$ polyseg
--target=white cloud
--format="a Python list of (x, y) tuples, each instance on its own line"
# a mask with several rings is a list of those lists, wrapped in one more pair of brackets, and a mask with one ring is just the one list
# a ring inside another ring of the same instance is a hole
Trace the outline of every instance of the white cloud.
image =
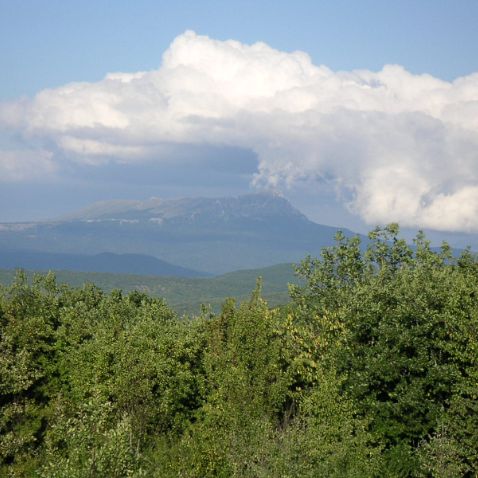
[(154, 157), (156, 151), (165, 143), (228, 145), (251, 149), (257, 153), (259, 162), (255, 183), (284, 187), (317, 179), (317, 188), (325, 181), (334, 185), (339, 197), (368, 223), (399, 221), (404, 225), (447, 230), (478, 231), (478, 73), (449, 82), (426, 75), (413, 75), (398, 65), (387, 65), (380, 71), (334, 72), (323, 66), (315, 66), (304, 52), (287, 53), (275, 50), (263, 43), (245, 45), (235, 41), (219, 41), (187, 32), (175, 39), (164, 55), (162, 65), (155, 71), (132, 73), (111, 73), (98, 83), (75, 83), (38, 93), (33, 99), (0, 105), (0, 124), (22, 135), (24, 141), (56, 153), (58, 157), (91, 164), (113, 161), (125, 162)]

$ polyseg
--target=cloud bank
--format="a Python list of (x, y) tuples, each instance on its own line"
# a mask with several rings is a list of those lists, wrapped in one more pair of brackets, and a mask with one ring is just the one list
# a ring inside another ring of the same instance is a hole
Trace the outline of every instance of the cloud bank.
[(478, 73), (447, 82), (428, 75), (414, 75), (397, 65), (387, 65), (380, 71), (334, 72), (324, 66), (315, 66), (304, 52), (280, 52), (263, 43), (247, 45), (234, 41), (217, 41), (188, 31), (175, 39), (163, 56), (162, 63), (158, 70), (134, 73), (112, 73), (97, 83), (74, 83), (40, 92), (33, 98), (0, 105), (0, 127), (22, 141), (22, 151), (0, 151), (0, 181), (21, 180), (32, 175), (51, 174), (65, 161), (84, 163), (94, 166), (112, 161), (122, 163), (157, 160), (162, 150), (172, 144), (200, 144), (246, 148), (256, 152), (258, 163), (254, 183), (260, 187), (286, 188), (312, 182), (319, 188), (332, 185), (341, 201), (370, 224), (398, 221), (403, 225), (445, 230), (478, 231)]

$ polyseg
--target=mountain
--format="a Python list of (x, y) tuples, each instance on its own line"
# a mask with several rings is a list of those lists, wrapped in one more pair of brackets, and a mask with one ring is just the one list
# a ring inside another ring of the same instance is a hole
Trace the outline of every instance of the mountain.
[(37, 271), (62, 270), (88, 272), (122, 273), (158, 276), (183, 277), (207, 277), (209, 274), (177, 266), (152, 256), (137, 254), (125, 254), (103, 253), (91, 255), (22, 251), (0, 251), (0, 268), (13, 269), (19, 268)]
[[(83, 210), (50, 222), (0, 224), (0, 250), (21, 250), (75, 254), (97, 254), (105, 252), (120, 254), (146, 254), (185, 268), (219, 274), (240, 269), (251, 269), (286, 262), (298, 262), (307, 254), (318, 255), (322, 247), (332, 244), (337, 228), (317, 224), (311, 221), (281, 196), (268, 194), (252, 194), (231, 198), (190, 198), (171, 200), (155, 198), (145, 201), (112, 201), (97, 203)], [(352, 235), (352, 231), (343, 231), (348, 235)]]

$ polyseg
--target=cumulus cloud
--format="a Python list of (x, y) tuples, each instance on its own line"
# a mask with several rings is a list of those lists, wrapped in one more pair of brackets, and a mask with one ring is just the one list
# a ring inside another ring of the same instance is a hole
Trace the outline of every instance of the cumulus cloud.
[[(417, 226), (442, 230), (478, 231), (478, 73), (448, 82), (426, 75), (414, 75), (397, 65), (387, 65), (380, 71), (334, 72), (324, 66), (316, 66), (304, 52), (280, 52), (263, 43), (245, 45), (236, 41), (217, 41), (188, 31), (175, 39), (163, 56), (162, 64), (157, 70), (134, 73), (113, 73), (96, 83), (75, 83), (40, 92), (32, 99), (0, 105), (0, 124), (21, 137), (23, 141), (51, 154), (47, 161), (76, 161), (93, 165), (110, 161), (127, 162), (154, 159), (164, 144), (205, 144), (246, 148), (257, 153), (258, 163), (254, 184), (285, 188), (312, 181), (334, 187), (338, 197), (369, 224), (397, 221), (406, 226)], [(12, 165), (8, 155), (0, 164)]]

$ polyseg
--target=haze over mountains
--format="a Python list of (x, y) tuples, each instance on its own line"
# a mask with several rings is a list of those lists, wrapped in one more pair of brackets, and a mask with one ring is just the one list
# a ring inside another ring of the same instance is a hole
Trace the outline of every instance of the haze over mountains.
[(174, 265), (155, 257), (142, 254), (118, 254), (107, 252), (92, 255), (27, 251), (0, 251), (0, 268), (9, 269), (15, 269), (20, 268), (35, 271), (47, 271), (51, 270), (62, 271), (91, 272), (121, 274), (136, 274), (148, 276), (160, 276), (193, 278), (210, 276), (210, 274)]
[[(44, 253), (90, 255), (105, 253), (148, 255), (189, 270), (218, 274), (236, 270), (262, 267), (285, 262), (298, 262), (308, 254), (318, 255), (322, 247), (332, 244), (337, 228), (318, 224), (311, 221), (281, 196), (270, 194), (251, 194), (232, 198), (192, 198), (169, 200), (155, 198), (145, 201), (112, 201), (96, 203), (85, 209), (56, 220), (44, 222), (0, 224), (0, 250), (3, 256), (15, 250), (19, 259), (21, 251)], [(122, 269), (120, 272), (151, 273)], [(105, 272), (115, 272), (119, 269), (103, 269), (98, 269)], [(351, 235), (351, 231), (345, 230), (346, 235)]]

